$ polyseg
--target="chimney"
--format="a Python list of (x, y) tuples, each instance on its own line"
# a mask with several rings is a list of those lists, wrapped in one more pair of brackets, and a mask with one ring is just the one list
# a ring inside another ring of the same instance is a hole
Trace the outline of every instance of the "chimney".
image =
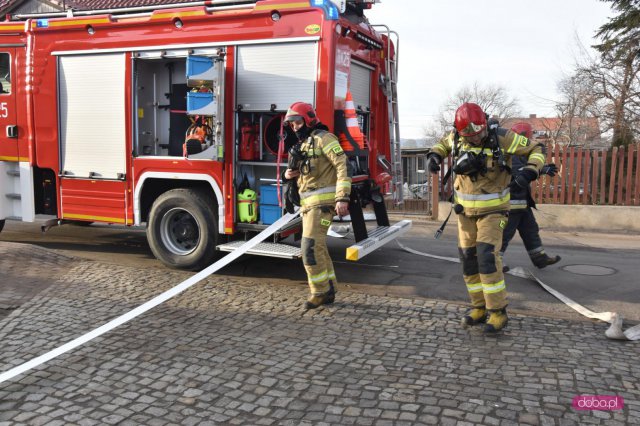
[(530, 114), (529, 117), (530, 119), (534, 119), (538, 117), (537, 116), (536, 114)]

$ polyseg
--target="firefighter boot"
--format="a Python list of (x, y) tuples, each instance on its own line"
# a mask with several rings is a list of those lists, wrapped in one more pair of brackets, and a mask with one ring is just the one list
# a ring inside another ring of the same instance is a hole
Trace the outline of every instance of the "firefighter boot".
[(507, 325), (508, 321), (507, 313), (506, 312), (506, 307), (501, 309), (489, 309), (488, 312), (489, 315), (485, 325), (484, 331), (490, 333), (494, 333), (502, 329)]
[(537, 268), (541, 269), (547, 266), (552, 265), (560, 261), (561, 257), (556, 255), (552, 257), (549, 256), (543, 251), (534, 254), (530, 254), (530, 258), (532, 262)]
[(487, 311), (485, 306), (472, 307), (474, 308), (469, 309), (462, 319), (461, 324), (463, 328), (467, 328), (470, 326), (485, 322), (487, 317)]
[[(328, 304), (333, 303), (334, 299), (329, 302), (330, 298), (329, 292), (325, 293), (313, 293), (305, 303), (304, 307), (306, 310), (315, 309), (324, 304)], [(334, 297), (335, 299), (335, 294)]]
[(333, 304), (335, 300), (335, 296), (337, 292), (334, 285), (333, 281), (329, 280), (330, 288), (328, 292), (327, 292), (325, 304), (330, 305), (328, 304)]

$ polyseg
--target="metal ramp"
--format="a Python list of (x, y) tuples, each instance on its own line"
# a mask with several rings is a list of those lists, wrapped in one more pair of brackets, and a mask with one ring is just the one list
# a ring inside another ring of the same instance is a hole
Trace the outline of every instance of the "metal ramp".
[[(397, 32), (391, 30), (385, 25), (373, 25), (374, 28), (379, 29), (385, 34), (388, 40), (385, 58), (385, 66), (386, 70), (385, 81), (385, 93), (387, 97), (390, 152), (391, 157), (392, 191), (393, 198), (396, 205), (402, 204), (404, 199), (403, 192), (403, 177), (400, 138), (399, 118), (397, 85), (398, 71), (399, 43), (399, 36)], [(392, 44), (395, 45), (395, 54), (392, 58)]]
[[(263, 242), (258, 244), (252, 249), (248, 250), (246, 254), (263, 256), (290, 259), (296, 259), (301, 258), (302, 252), (300, 247), (292, 246), (287, 244), (277, 243)], [(217, 250), (225, 252), (231, 252), (235, 250), (245, 243), (245, 241), (239, 240), (217, 246)]]
[(369, 237), (351, 246), (346, 249), (346, 260), (356, 261), (359, 260), (368, 254), (385, 244), (397, 238), (408, 231), (411, 227), (412, 221), (408, 220), (402, 220), (391, 226), (380, 226), (370, 232), (369, 233)]

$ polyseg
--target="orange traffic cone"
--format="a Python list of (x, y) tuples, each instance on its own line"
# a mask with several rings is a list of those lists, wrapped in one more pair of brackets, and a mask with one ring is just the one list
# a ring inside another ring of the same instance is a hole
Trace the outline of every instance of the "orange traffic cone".
[(340, 143), (344, 151), (349, 152), (361, 150), (365, 149), (365, 145), (364, 136), (361, 131), (358, 122), (354, 103), (350, 91), (347, 90), (344, 114), (344, 125), (341, 123), (336, 123), (336, 127), (340, 130), (338, 135)]

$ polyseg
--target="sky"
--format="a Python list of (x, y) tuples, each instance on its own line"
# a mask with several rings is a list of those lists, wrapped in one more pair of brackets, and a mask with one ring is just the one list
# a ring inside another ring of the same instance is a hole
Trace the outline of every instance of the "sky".
[(595, 44), (594, 33), (613, 14), (608, 3), (597, 0), (383, 0), (366, 13), (371, 24), (385, 24), (399, 34), (399, 63), (398, 94), (401, 138), (424, 138), (424, 129), (433, 119), (442, 104), (462, 87), (471, 85), (476, 81), (481, 85), (499, 85), (505, 88), (510, 96), (517, 98), (523, 115), (554, 116), (553, 101), (559, 98), (556, 88), (558, 81), (572, 72), (578, 50), (576, 36), (585, 47)]

